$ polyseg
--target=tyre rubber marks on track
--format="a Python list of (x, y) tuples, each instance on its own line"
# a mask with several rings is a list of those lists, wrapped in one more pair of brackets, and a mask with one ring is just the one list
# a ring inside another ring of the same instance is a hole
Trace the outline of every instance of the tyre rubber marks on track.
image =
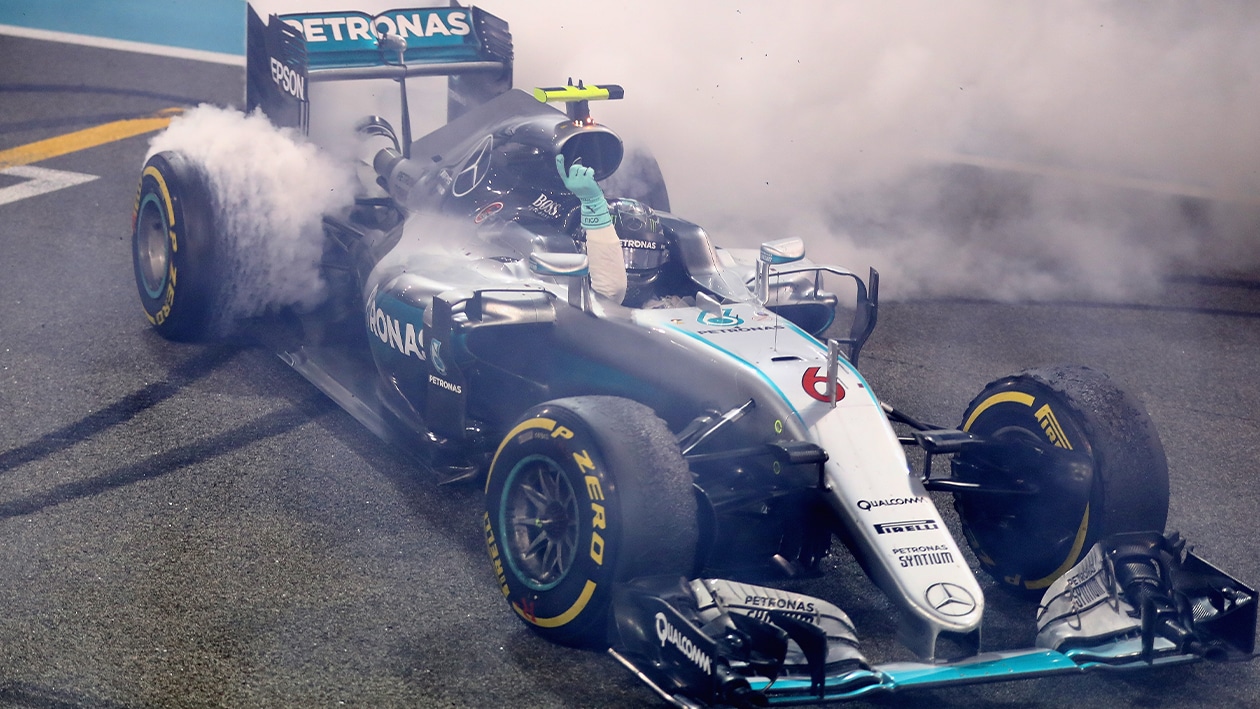
[(22, 178), (23, 182), (0, 189), (0, 205), (13, 202), (99, 179), (94, 175), (32, 166), (33, 163), (131, 137), (164, 129), (181, 108), (165, 109), (154, 116), (112, 122), (6, 150), (0, 151), (0, 175)]

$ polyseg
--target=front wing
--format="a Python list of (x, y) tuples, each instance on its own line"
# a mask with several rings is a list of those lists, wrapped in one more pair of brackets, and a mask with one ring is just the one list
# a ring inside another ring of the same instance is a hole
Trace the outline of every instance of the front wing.
[[(1047, 593), (1040, 610), (1039, 647), (981, 654), (946, 663), (902, 662), (873, 665), (861, 654), (856, 633), (845, 612), (829, 602), (801, 594), (720, 579), (648, 578), (625, 584), (614, 593), (610, 653), (663, 698), (678, 707), (728, 706), (745, 707), (833, 702), (905, 690), (1110, 670), (1129, 670), (1199, 661), (1251, 659), (1254, 655), (1257, 592), (1192, 554), (1161, 539), (1156, 533), (1135, 544), (1133, 539), (1106, 539)], [(1133, 585), (1133, 564), (1146, 564), (1151, 574), (1138, 574), (1140, 589)], [(1177, 624), (1184, 633), (1166, 629)]]

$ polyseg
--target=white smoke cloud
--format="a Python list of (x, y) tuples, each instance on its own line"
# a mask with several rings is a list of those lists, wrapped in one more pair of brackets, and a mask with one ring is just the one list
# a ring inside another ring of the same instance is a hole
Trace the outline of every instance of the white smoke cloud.
[(202, 105), (173, 120), (169, 128), (152, 139), (149, 155), (168, 150), (182, 152), (206, 172), (214, 196), (220, 237), (232, 255), (232, 288), (226, 308), (234, 317), (254, 316), (276, 306), (313, 307), (325, 296), (325, 285), (319, 271), (323, 241), (320, 215), (351, 203), (355, 194), (352, 168), (335, 161), (292, 130), (275, 128), (260, 114), (245, 115), (234, 110)]
[(1172, 268), (1248, 267), (1260, 263), (1260, 120), (1260, 5), (1238, 0), (1208, 4), (1161, 1), (1018, 3), (984, 0), (931, 3), (918, 0), (749, 3), (647, 0), (633, 4), (485, 0), (481, 5), (510, 22), (516, 46), (517, 86), (554, 85), (571, 77), (625, 85), (627, 100), (593, 107), (594, 115), (630, 140), (650, 144), (663, 166), (675, 212), (705, 225), (719, 242), (748, 244), (787, 233), (805, 235), (815, 257), (882, 269), (886, 291), (895, 295), (960, 294), (1015, 298), (1066, 296), (1125, 297), (1155, 283)]
[[(815, 259), (882, 270), (886, 295), (953, 294), (1010, 298), (1139, 296), (1173, 269), (1251, 268), (1260, 263), (1260, 69), (1260, 5), (1248, 0), (1190, 3), (1168, 0), (1063, 0), (1053, 3), (964, 0), (937, 4), (918, 0), (744, 3), (721, 0), (642, 0), (631, 7), (598, 0), (484, 0), (480, 5), (510, 22), (515, 42), (517, 87), (556, 85), (569, 77), (625, 85), (627, 100), (592, 107), (595, 115), (636, 145), (650, 146), (664, 168), (674, 212), (704, 225), (719, 243), (744, 246), (787, 235), (804, 236)], [(317, 210), (331, 208), (337, 170), (310, 169), (310, 148), (285, 136), (289, 149), (249, 147), (267, 135), (260, 121), (229, 130), (230, 119), (206, 112), (204, 130), (189, 117), (158, 141), (189, 141), (224, 170), (222, 180), (244, 200), (229, 217), (243, 234), (297, 234), (316, 223)], [(314, 109), (313, 126), (332, 109), (331, 133), (346, 133), (359, 113), (381, 110), (369, 101), (328, 99)], [(264, 165), (264, 190), (238, 180), (235, 167)], [(267, 238), (265, 249), (297, 249), (302, 240)], [(309, 0), (309, 8), (347, 6), (341, 0)], [(396, 89), (389, 83), (375, 98), (390, 102)], [(294, 283), (295, 302), (309, 302), (305, 288)], [(270, 274), (294, 280), (300, 268)], [(280, 254), (306, 262), (310, 253)]]

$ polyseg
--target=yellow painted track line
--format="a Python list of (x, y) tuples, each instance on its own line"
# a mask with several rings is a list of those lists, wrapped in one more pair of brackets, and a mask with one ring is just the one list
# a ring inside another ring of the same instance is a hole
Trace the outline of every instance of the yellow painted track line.
[(33, 163), (131, 137), (161, 130), (167, 127), (173, 117), (182, 112), (181, 108), (164, 109), (153, 116), (112, 122), (5, 150), (0, 151), (0, 170)]

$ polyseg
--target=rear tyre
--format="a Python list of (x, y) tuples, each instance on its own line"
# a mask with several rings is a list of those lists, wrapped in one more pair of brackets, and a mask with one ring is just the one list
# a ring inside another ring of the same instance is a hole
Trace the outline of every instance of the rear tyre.
[(143, 168), (133, 218), (133, 266), (141, 304), (150, 323), (164, 337), (174, 340), (207, 340), (216, 330), (219, 301), (225, 274), (219, 272), (221, 261), (212, 195), (205, 174), (184, 155), (176, 152), (162, 152), (150, 157)]
[(645, 575), (693, 573), (697, 541), (697, 509), (690, 471), (665, 423), (645, 406), (623, 398), (591, 396), (557, 400), (529, 409), (499, 445), (486, 484), (485, 534), (489, 554), (501, 591), (513, 610), (533, 630), (550, 641), (568, 646), (606, 648), (612, 584)]
[[(991, 382), (969, 405), (963, 417), (962, 429), (1003, 443), (1032, 442), (1024, 451), (1066, 449), (1081, 455), (1020, 454), (1019, 465), (1004, 471), (991, 466), (966, 464), (976, 460), (964, 452), (954, 463), (956, 477), (1000, 485), (1032, 485), (1041, 491), (1033, 495), (969, 493), (955, 495), (955, 504), (966, 539), (985, 570), (1008, 588), (1040, 592), (1074, 566), (1100, 538), (1120, 532), (1163, 530), (1167, 517), (1169, 486), (1166, 458), (1157, 433), (1144, 408), (1102, 373), (1083, 367), (1057, 367), (1033, 370)], [(986, 459), (986, 450), (976, 454)]]

